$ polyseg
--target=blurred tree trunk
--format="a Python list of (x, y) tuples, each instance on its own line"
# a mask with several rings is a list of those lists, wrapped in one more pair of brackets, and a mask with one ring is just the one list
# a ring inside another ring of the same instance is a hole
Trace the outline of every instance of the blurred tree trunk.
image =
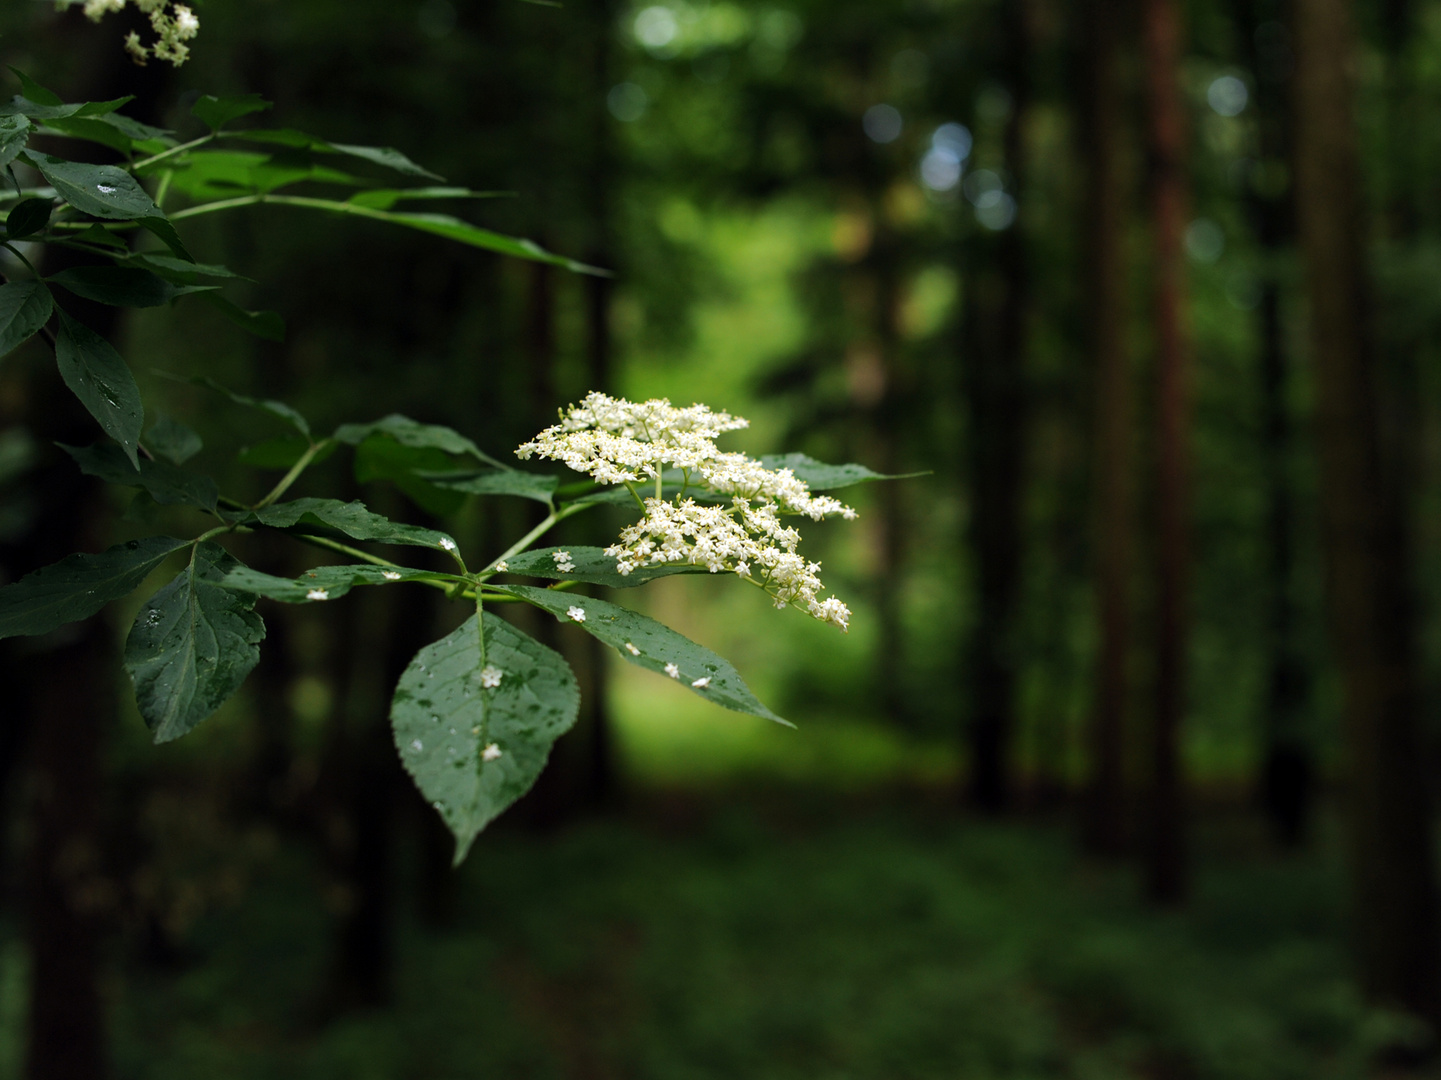
[(1123, 228), (1125, 195), (1120, 154), (1124, 129), (1120, 60), (1121, 37), (1120, 12), (1110, 0), (1087, 0), (1083, 10), (1084, 86), (1081, 94), (1087, 171), (1084, 244), (1088, 347), (1095, 384), (1095, 485), (1094, 567), (1100, 626), (1095, 695), (1087, 737), (1089, 774), (1083, 833), (1085, 848), (1095, 855), (1119, 855), (1125, 843), (1125, 784), (1124, 751), (1129, 699), (1130, 586), (1133, 545), (1133, 431), (1131, 374), (1125, 347), (1125, 305), (1126, 273)]
[(1245, 43), (1244, 53), (1255, 76), (1255, 103), (1259, 133), (1260, 171), (1250, 177), (1247, 198), (1256, 238), (1265, 256), (1256, 315), (1261, 364), (1262, 450), (1266, 481), (1269, 592), (1266, 598), (1268, 633), (1268, 675), (1263, 735), (1264, 743), (1260, 795), (1279, 844), (1290, 849), (1299, 846), (1305, 837), (1314, 794), (1314, 753), (1306, 715), (1310, 694), (1310, 673), (1296, 637), (1299, 621), (1295, 596), (1296, 556), (1292, 462), (1294, 440), (1288, 403), (1288, 363), (1282, 313), (1281, 283), (1276, 267), (1293, 238), (1294, 210), (1291, 185), (1278, 182), (1290, 156), (1288, 72), (1259, 48), (1258, 29), (1279, 25), (1257, 0), (1236, 0), (1233, 16)]
[(1366, 245), (1357, 139), (1353, 118), (1354, 34), (1347, 0), (1305, 0), (1292, 8), (1296, 48), (1294, 135), (1298, 232), (1305, 261), (1322, 485), (1322, 518), (1333, 641), (1342, 684), (1344, 760), (1347, 766), (1353, 930), (1363, 986), (1372, 999), (1441, 1021), (1441, 983), (1431, 811), (1419, 747), (1415, 633), (1397, 487), (1383, 466), (1377, 378), (1368, 327)]
[(1154, 327), (1156, 358), (1156, 489), (1157, 565), (1155, 675), (1147, 855), (1147, 881), (1150, 898), (1161, 903), (1178, 903), (1187, 892), (1180, 746), (1185, 700), (1189, 570), (1189, 345), (1184, 325), (1186, 290), (1182, 244), (1186, 221), (1186, 128), (1180, 92), (1182, 13), (1177, 0), (1145, 0), (1142, 10), (1147, 105), (1147, 141), (1151, 167), (1151, 211), (1154, 252)]
[(977, 274), (969, 294), (970, 345), (964, 363), (970, 407), (968, 428), (971, 501), (969, 520), (979, 612), (969, 643), (967, 663), (972, 703), (969, 733), (971, 802), (980, 810), (997, 813), (1013, 801), (1012, 753), (1016, 706), (1016, 622), (1019, 592), (1026, 420), (1026, 348), (1031, 286), (1025, 235), (1025, 131), (1029, 116), (1031, 47), (1028, 4), (1017, 1), (1003, 6), (1005, 54), (1003, 77), (1013, 99), (1004, 134), (1004, 166), (1020, 209), (1014, 223), (995, 238), (994, 272)]

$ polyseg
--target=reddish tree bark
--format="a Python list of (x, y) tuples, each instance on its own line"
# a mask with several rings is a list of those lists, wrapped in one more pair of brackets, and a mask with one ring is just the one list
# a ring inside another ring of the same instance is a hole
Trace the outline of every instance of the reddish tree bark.
[(1089, 358), (1095, 380), (1094, 567), (1100, 628), (1095, 697), (1087, 736), (1090, 769), (1083, 826), (1084, 846), (1095, 855), (1118, 855), (1125, 844), (1124, 744), (1129, 711), (1130, 595), (1133, 548), (1133, 417), (1131, 377), (1125, 346), (1125, 263), (1123, 247), (1124, 189), (1120, 153), (1124, 128), (1120, 65), (1120, 12), (1106, 0), (1087, 0), (1082, 14), (1085, 52), (1082, 101), (1087, 177), (1084, 216), (1085, 275)]
[(1416, 644), (1400, 501), (1395, 480), (1383, 464), (1375, 355), (1368, 325), (1366, 237), (1353, 106), (1354, 34), (1347, 0), (1303, 0), (1292, 7), (1296, 50), (1294, 116), (1297, 225), (1304, 259), (1321, 472), (1322, 521), (1332, 639), (1342, 684), (1353, 931), (1361, 979), (1372, 1000), (1411, 1010), (1436, 1022), (1441, 1019), (1441, 969), (1431, 812), (1418, 737)]

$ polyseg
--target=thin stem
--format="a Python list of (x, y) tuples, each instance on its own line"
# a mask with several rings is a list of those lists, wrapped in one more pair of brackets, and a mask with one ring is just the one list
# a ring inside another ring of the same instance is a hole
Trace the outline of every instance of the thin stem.
[(327, 438), (311, 444), (308, 448), (291, 468), (269, 493), (251, 508), (256, 510), (266, 507), (275, 501), (288, 490), (319, 453), (334, 441)]
[(134, 163), (130, 167), (131, 172), (135, 173), (150, 167), (161, 161), (202, 145), (214, 139), (216, 135), (212, 132), (189, 142), (168, 149), (150, 157)]
[(166, 170), (162, 175), (157, 187), (156, 193), (154, 197), (154, 202), (158, 208), (163, 208), (163, 203), (174, 176), (174, 170)]
[[(587, 508), (587, 505), (571, 505), (557, 511), (553, 511), (539, 524), (489, 564), (488, 569), (527, 549), (532, 543), (560, 521)], [(488, 573), (476, 579), (483, 582), (490, 574)]]
[(184, 209), (169, 215), (170, 220), (174, 221), (216, 211), (264, 203), (304, 207), (363, 217), (381, 221), (392, 221), (392, 214), (358, 204), (301, 196), (261, 193), (254, 195), (218, 201)]
[(10, 252), (26, 266), (38, 280), (41, 276), (33, 265), (11, 242), (7, 241), (3, 243), (3, 247)]

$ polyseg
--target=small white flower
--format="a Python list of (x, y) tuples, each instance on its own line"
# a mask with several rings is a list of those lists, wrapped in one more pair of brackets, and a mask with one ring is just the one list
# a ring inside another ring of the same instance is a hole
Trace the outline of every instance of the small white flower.
[(199, 29), (199, 21), (190, 8), (182, 5), (175, 5), (175, 23), (178, 35), (183, 41), (194, 37)]
[(382, 572), (382, 576), (385, 580), (394, 581), (400, 580), (402, 577), (401, 573), (395, 571), (387, 570)]
[(504, 674), (501, 670), (488, 664), (479, 671), (482, 687), (492, 688), (499, 686)]
[(423, 743), (418, 739), (412, 741), (411, 746), (412, 750), (418, 752), (423, 749)]
[(496, 743), (491, 742), (483, 749), (481, 757), (483, 761), (494, 761), (502, 756), (502, 752)]
[(508, 568), (506, 561), (502, 560), (495, 563), (493, 569), (497, 572), (505, 572)]
[(448, 537), (442, 537), (439, 542), (439, 546), (446, 551), (453, 553), (458, 550), (458, 546), (454, 540)]
[(665, 674), (674, 679), (680, 679), (680, 672), (678, 666), (674, 663), (666, 663), (664, 670)]
[(308, 591), (306, 595), (306, 600), (321, 601), (329, 600), (328, 590), (323, 588), (316, 588)]
[(626, 642), (625, 647), (632, 655), (638, 656), (642, 653), (632, 642)]
[(711, 681), (709, 676), (692, 680), (691, 687), (699, 689), (706, 689)]
[(567, 610), (567, 614), (569, 618), (576, 622), (584, 622), (586, 618), (586, 613), (584, 609), (578, 606), (572, 605)]

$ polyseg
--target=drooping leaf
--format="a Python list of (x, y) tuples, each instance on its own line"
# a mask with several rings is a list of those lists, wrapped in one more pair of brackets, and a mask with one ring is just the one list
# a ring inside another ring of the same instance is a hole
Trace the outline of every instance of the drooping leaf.
[(461, 219), (448, 215), (370, 210), (368, 216), (479, 248), (511, 256), (558, 266), (575, 272), (609, 277), (610, 272), (548, 251), (531, 240), (504, 235), (471, 224)]
[(449, 471), (454, 468), (455, 458), (437, 449), (405, 446), (393, 439), (377, 435), (365, 440), (356, 449), (353, 466), (354, 475), (358, 483), (366, 484), (376, 481), (391, 482), (419, 506), (430, 513), (443, 516), (454, 512), (464, 504), (465, 495), (447, 490), (421, 478), (422, 471)]
[(155, 422), (145, 436), (145, 443), (152, 452), (176, 465), (182, 465), (204, 447), (201, 437), (189, 427), (163, 413), (158, 415)]
[(188, 545), (190, 541), (158, 536), (119, 544), (99, 554), (73, 554), (0, 589), (0, 637), (46, 634), (64, 624), (88, 618), (108, 603), (133, 591), (168, 555)]
[[(727, 708), (792, 726), (760, 702), (728, 661), (656, 620), (599, 599), (526, 586), (496, 586), (500, 590), (553, 613), (563, 622), (571, 622), (615, 649), (626, 661), (675, 679), (701, 697)], [(584, 619), (577, 619), (570, 613), (575, 608), (584, 613)], [(675, 665), (674, 675), (666, 666)]]
[(516, 496), (550, 503), (559, 480), (551, 475), (529, 473), (517, 469), (499, 468), (462, 474), (450, 473), (419, 473), (420, 477), (444, 489), (467, 494), (483, 496)]
[(864, 466), (857, 464), (833, 465), (821, 462), (799, 452), (781, 455), (764, 455), (760, 460), (765, 467), (771, 469), (789, 468), (797, 478), (803, 480), (812, 491), (830, 490), (865, 482), (904, 479), (927, 475), (923, 473), (894, 474), (890, 475), (877, 473)]
[(324, 153), (330, 153), (350, 156), (383, 166), (401, 174), (439, 181), (444, 179), (418, 165), (395, 148), (334, 143), (291, 129), (251, 130), (227, 132), (227, 136), (247, 141), (278, 145)]
[[(507, 572), (518, 575), (599, 584), (615, 588), (636, 587), (658, 578), (680, 574), (707, 573), (706, 567), (690, 565), (665, 565), (638, 567), (625, 576), (617, 573), (615, 557), (606, 555), (601, 547), (573, 545), (566, 547), (549, 547), (530, 550), (506, 560)], [(558, 559), (557, 555), (564, 552), (569, 559)], [(563, 565), (570, 565), (573, 569), (561, 570)]]
[(60, 135), (97, 143), (108, 147), (122, 154), (130, 154), (136, 141), (114, 124), (105, 122), (110, 118), (72, 116), (44, 120), (39, 133), (49, 135)]
[(45, 198), (27, 198), (20, 202), (9, 211), (6, 220), (6, 233), (8, 239), (19, 239), (36, 234), (44, 230), (49, 221), (53, 207), (53, 200)]
[(399, 203), (405, 201), (448, 199), (471, 199), (505, 197), (513, 193), (496, 191), (477, 191), (466, 188), (450, 187), (419, 187), (404, 189), (369, 189), (351, 196), (348, 202), (380, 210), (389, 210)]
[(194, 116), (214, 131), (218, 131), (226, 124), (235, 119), (269, 109), (272, 104), (257, 94), (249, 94), (227, 97), (208, 95), (201, 96), (192, 107), (191, 111)]
[(207, 376), (197, 376), (190, 379), (192, 383), (204, 386), (225, 396), (234, 403), (256, 409), (283, 421), (298, 431), (309, 440), (311, 433), (310, 426), (304, 417), (290, 406), (282, 402), (268, 399), (257, 399), (237, 393), (225, 387)]
[(26, 98), (42, 104), (54, 106), (62, 104), (63, 99), (58, 95), (37, 83), (24, 72), (8, 64), (9, 70), (20, 80), (22, 92)]
[(224, 587), (243, 591), (284, 603), (310, 603), (338, 599), (357, 586), (389, 584), (408, 581), (431, 580), (450, 581), (453, 576), (402, 567), (391, 568), (365, 564), (320, 566), (295, 579), (273, 576), (241, 565), (228, 574), (221, 583)]
[(110, 265), (92, 265), (69, 268), (49, 276), (46, 280), (84, 298), (109, 305), (141, 308), (159, 306), (168, 302), (183, 291), (152, 272), (141, 268)]
[(249, 311), (239, 307), (216, 292), (207, 292), (204, 296), (205, 300), (226, 315), (229, 319), (249, 332), (267, 340), (282, 342), (285, 338), (285, 326), (283, 318), (275, 311)]
[(143, 408), (139, 391), (129, 370), (116, 350), (102, 337), (69, 316), (59, 308), (60, 328), (56, 340), (57, 363), (63, 380), (105, 431), (121, 445), (132, 464), (138, 468), (137, 448), (143, 425)]
[(36, 281), (17, 281), (0, 286), (0, 358), (9, 353), (42, 328), (50, 317), (53, 306), (51, 295), (43, 283)]
[(141, 607), (126, 642), (124, 664), (133, 682), (138, 709), (158, 744), (185, 735), (230, 698), (259, 660), (258, 644), (265, 637), (265, 626), (254, 610), (255, 597), (219, 586), (227, 573), (241, 564), (217, 545), (208, 541), (198, 545), (189, 566)]
[[(443, 639), (421, 649), (399, 680), (391, 706), (391, 723), (402, 763), (456, 838), (455, 864), (463, 860), (478, 832), (528, 790), (543, 769), (553, 742), (574, 724), (579, 708), (579, 691), (573, 674), (561, 656), (488, 612), (484, 616), (484, 665), (480, 649), (481, 621), (474, 616)], [(499, 673), (499, 685), (485, 686), (486, 666)]]
[(85, 474), (95, 476), (110, 483), (143, 488), (159, 505), (186, 505), (213, 512), (217, 509), (218, 491), (214, 480), (164, 461), (140, 460), (138, 471), (132, 467), (124, 454), (118, 447), (107, 444), (99, 444), (88, 447), (76, 447), (58, 444), (77, 464)]
[(86, 164), (70, 161), (51, 155), (27, 151), (22, 156), (37, 168), (63, 198), (78, 210), (96, 217), (112, 220), (124, 220), (163, 217), (150, 197), (129, 173), (115, 166)]
[(141, 252), (132, 254), (127, 260), (130, 264), (148, 269), (170, 282), (180, 285), (198, 285), (209, 279), (251, 280), (229, 270), (222, 265), (195, 263), (171, 256), (150, 252)]
[(469, 455), (484, 463), (500, 467), (500, 463), (482, 451), (473, 441), (448, 427), (420, 422), (399, 414), (392, 414), (374, 422), (361, 424), (346, 424), (337, 429), (333, 437), (337, 440), (352, 445), (358, 445), (374, 435), (386, 435), (403, 446), (420, 449), (433, 449), (459, 456)]
[(0, 116), (0, 166), (8, 166), (20, 153), (25, 147), (29, 137), (31, 126), (29, 119), (22, 115), (13, 115), (9, 116)]
[(365, 184), (360, 178), (320, 164), (301, 154), (292, 159), (262, 152), (223, 150), (205, 150), (186, 154), (179, 162), (169, 161), (155, 167), (173, 168), (172, 189), (198, 202), (235, 197), (239, 195), (268, 193), (302, 181), (358, 186)]
[(158, 212), (139, 219), (138, 224), (159, 238), (176, 256), (187, 262), (194, 262), (193, 258), (183, 244), (169, 219)]
[(357, 540), (424, 547), (452, 552), (456, 550), (455, 541), (445, 533), (393, 521), (369, 510), (360, 501), (344, 502), (334, 499), (303, 498), (268, 506), (252, 512), (249, 519), (274, 528), (310, 527), (323, 526), (337, 531)]

